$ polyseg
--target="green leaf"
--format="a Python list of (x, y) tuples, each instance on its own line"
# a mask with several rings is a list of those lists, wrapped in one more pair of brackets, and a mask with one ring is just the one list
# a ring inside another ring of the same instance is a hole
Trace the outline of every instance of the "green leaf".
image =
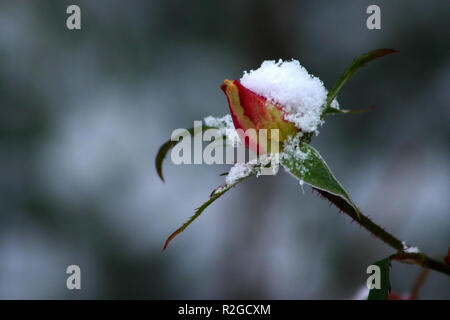
[(357, 70), (361, 68), (366, 64), (371, 61), (384, 56), (387, 55), (398, 52), (398, 51), (391, 49), (378, 49), (362, 55), (358, 58), (354, 60), (350, 67), (344, 72), (338, 81), (332, 89), (328, 92), (325, 111), (330, 107), (331, 103), (336, 97), (343, 86), (347, 81)]
[(390, 269), (390, 265), (391, 257), (390, 257), (383, 259), (374, 263), (374, 265), (377, 265), (380, 269), (380, 275), (381, 279), (380, 284), (380, 289), (370, 289), (368, 297), (368, 300), (387, 300), (391, 288), (390, 285), (389, 275)]
[(342, 109), (338, 109), (331, 107), (327, 107), (322, 114), (322, 118), (324, 115), (331, 114), (353, 114), (371, 111), (374, 107), (372, 106), (370, 106), (363, 109), (350, 110)]
[(323, 190), (339, 197), (348, 202), (357, 214), (358, 219), (361, 216), (358, 209), (351, 199), (346, 191), (334, 176), (326, 163), (317, 150), (302, 141), (298, 147), (301, 152), (297, 150), (284, 150), (283, 156), (281, 158), (281, 164), (293, 175), (302, 181), (317, 189)]
[(164, 183), (164, 180), (162, 172), (162, 164), (165, 157), (169, 150), (175, 146), (179, 141), (174, 141), (170, 140), (166, 142), (159, 148), (157, 155), (155, 159), (155, 164), (156, 170), (160, 178)]
[[(167, 140), (159, 149), (155, 159), (155, 164), (156, 170), (161, 180), (164, 182), (164, 180), (162, 172), (162, 164), (167, 154), (173, 147), (184, 139), (185, 136), (178, 141)], [(218, 128), (203, 125), (202, 127), (202, 131), (204, 131), (210, 129), (216, 129)], [(189, 128), (191, 129), (187, 129), (188, 133), (192, 136), (194, 135), (194, 128)]]
[(215, 189), (211, 194), (209, 200), (204, 203), (198, 208), (196, 210), (193, 216), (191, 216), (187, 222), (186, 222), (179, 228), (169, 236), (164, 245), (163, 250), (165, 250), (172, 239), (179, 234), (185, 230), (194, 220), (198, 218), (201, 214), (209, 205), (220, 197), (233, 187), (245, 179), (256, 174), (255, 172), (250, 172), (250, 174), (237, 180), (232, 184), (228, 185), (224, 184)]

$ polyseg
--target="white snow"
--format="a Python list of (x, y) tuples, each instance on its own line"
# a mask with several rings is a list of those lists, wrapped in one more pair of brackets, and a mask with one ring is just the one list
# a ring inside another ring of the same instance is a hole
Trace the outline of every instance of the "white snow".
[[(323, 83), (320, 79), (309, 74), (307, 70), (296, 60), (284, 61), (280, 60), (264, 61), (258, 69), (245, 72), (240, 81), (242, 85), (272, 102), (278, 104), (286, 113), (285, 119), (294, 123), (302, 132), (315, 132), (324, 121), (319, 118), (326, 103), (327, 91)], [(334, 102), (334, 107), (338, 106), (338, 102)]]
[[(309, 159), (311, 156), (311, 150), (309, 149), (304, 153), (300, 148), (300, 140), (303, 134), (300, 131), (296, 136), (292, 137), (288, 137), (284, 142), (283, 146), (283, 150), (280, 155), (280, 159), (281, 159), (290, 163), (290, 167), (294, 167), (303, 176), (307, 174), (309, 170), (304, 164), (305, 160)], [(286, 172), (287, 172), (297, 179), (304, 195), (304, 184), (306, 182), (295, 175), (285, 166), (283, 166)]]
[[(249, 176), (251, 174), (255, 174), (258, 178), (262, 173), (262, 169), (269, 169), (274, 176), (278, 172), (278, 168), (280, 156), (278, 152), (275, 154), (265, 154), (251, 160), (246, 163), (236, 163), (230, 170), (225, 180), (226, 185), (230, 186), (238, 180), (245, 177)], [(266, 172), (266, 175), (270, 173)]]
[(304, 181), (300, 179), (298, 180), (299, 182), (299, 184), (301, 188), (303, 196), (305, 194), (304, 185)]
[(417, 247), (408, 247), (409, 248), (405, 249), (405, 252), (410, 253), (420, 253), (420, 249)]
[(241, 143), (240, 139), (234, 126), (231, 115), (229, 114), (222, 117), (216, 117), (210, 116), (203, 118), (206, 125), (211, 127), (215, 127), (219, 129), (221, 134), (227, 137), (227, 143), (234, 147)]
[(340, 109), (339, 104), (339, 103), (336, 98), (331, 102), (330, 107), (331, 107), (335, 109), (339, 109), (338, 110)]
[(404, 252), (411, 253), (420, 253), (420, 249), (417, 247), (411, 247), (407, 245), (404, 241), (402, 241), (403, 249)]
[[(303, 152), (300, 148), (300, 140), (302, 136), (301, 132), (296, 135), (296, 136), (292, 137), (288, 137), (284, 142), (283, 146), (283, 150), (281, 153), (280, 158), (288, 161), (292, 161), (292, 165), (295, 165), (295, 168), (300, 171), (302, 175), (306, 174), (309, 170), (302, 164), (310, 155), (310, 150)], [(285, 168), (287, 171), (286, 167)]]
[(278, 173), (280, 154), (278, 153), (276, 154), (265, 154), (251, 160), (246, 163), (237, 163), (232, 166), (225, 179), (225, 183), (219, 187), (214, 191), (214, 194), (221, 192), (230, 187), (240, 179), (247, 177), (253, 174), (257, 177), (264, 175), (274, 175)]
[(260, 168), (256, 168), (256, 162), (249, 162), (247, 163), (237, 163), (232, 167), (231, 168), (227, 175), (225, 179), (225, 183), (220, 186), (214, 190), (213, 194), (216, 194), (221, 192), (229, 188), (230, 187), (240, 179), (244, 178), (250, 175), (256, 171), (254, 170), (258, 170)]
[(252, 173), (254, 169), (254, 165), (253, 165), (249, 163), (236, 163), (230, 170), (228, 174), (225, 179), (226, 184), (229, 186), (236, 182), (238, 180), (247, 176)]
[(283, 148), (283, 152), (282, 157), (285, 156), (289, 156), (289, 157), (293, 156), (297, 159), (302, 161), (306, 159), (308, 154), (300, 150), (300, 140), (303, 135), (300, 131), (296, 136), (290, 136), (284, 141)]

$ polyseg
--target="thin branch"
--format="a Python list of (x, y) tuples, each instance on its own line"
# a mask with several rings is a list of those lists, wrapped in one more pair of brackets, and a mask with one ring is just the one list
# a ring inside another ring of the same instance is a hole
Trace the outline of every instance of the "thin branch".
[(313, 188), (316, 191), (323, 197), (328, 200), (344, 213), (349, 216), (376, 237), (398, 251), (391, 258), (400, 262), (417, 264), (425, 268), (431, 269), (445, 274), (450, 275), (450, 266), (443, 261), (436, 260), (427, 256), (423, 253), (409, 253), (404, 251), (404, 245), (402, 241), (397, 238), (375, 223), (361, 212), (357, 213), (353, 207), (346, 201), (340, 197), (319, 189)]
[(423, 269), (422, 269), (419, 275), (414, 284), (409, 297), (412, 300), (417, 300), (418, 298), (419, 292), (422, 286), (426, 279), (430, 269), (425, 268)]

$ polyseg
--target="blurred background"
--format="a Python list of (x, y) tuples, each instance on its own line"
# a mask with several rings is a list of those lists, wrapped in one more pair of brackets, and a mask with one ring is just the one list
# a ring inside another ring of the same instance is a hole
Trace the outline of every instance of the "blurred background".
[[(267, 1), (175, 1), (171, 0), (135, 1), (44, 1), (2, 0), (0, 6), (0, 299), (44, 298), (255, 299), (352, 299), (365, 284), (367, 266), (394, 252), (306, 188), (303, 194), (298, 182), (282, 171), (275, 177), (266, 176), (244, 182), (211, 205), (198, 220), (172, 242), (166, 253), (161, 250), (166, 237), (186, 220), (223, 180), (219, 175), (230, 166), (176, 166), (166, 160), (164, 167), (166, 183), (159, 181), (154, 166), (155, 153), (175, 128), (188, 128), (206, 115), (222, 116), (228, 113), (226, 98), (219, 87), (225, 78), (240, 78), (243, 71), (258, 67), (264, 59), (295, 58), (330, 88), (355, 57), (379, 47), (395, 48), (401, 52), (371, 63), (352, 78), (338, 96), (342, 108), (361, 108), (375, 104), (375, 110), (364, 114), (329, 117), (319, 136), (312, 141), (363, 212), (395, 235), (435, 257), (445, 256), (450, 241), (449, 200), (450, 54), (449, 27), (450, 5), (448, 1)], [(409, 292), (421, 268), (393, 262), (391, 285), (397, 293)], [(449, 277), (431, 271), (419, 297), (427, 299), (450, 299)], [(82, 30), (70, 32), (66, 27), (66, 7), (71, 4), (80, 5)], [(73, 263), (81, 266), (81, 290), (67, 290), (65, 269)], [(372, 4), (380, 5), (382, 30), (366, 29), (366, 8)]]

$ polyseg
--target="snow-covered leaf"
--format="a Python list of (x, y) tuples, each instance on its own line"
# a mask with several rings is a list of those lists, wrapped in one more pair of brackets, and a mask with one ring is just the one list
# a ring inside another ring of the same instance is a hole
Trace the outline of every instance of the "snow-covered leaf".
[(341, 198), (348, 202), (357, 214), (359, 218), (359, 210), (353, 202), (346, 191), (334, 176), (326, 163), (317, 150), (308, 144), (301, 141), (297, 148), (292, 145), (285, 144), (281, 159), (281, 163), (287, 171), (299, 179), (301, 183), (305, 182), (314, 188), (328, 192)]

